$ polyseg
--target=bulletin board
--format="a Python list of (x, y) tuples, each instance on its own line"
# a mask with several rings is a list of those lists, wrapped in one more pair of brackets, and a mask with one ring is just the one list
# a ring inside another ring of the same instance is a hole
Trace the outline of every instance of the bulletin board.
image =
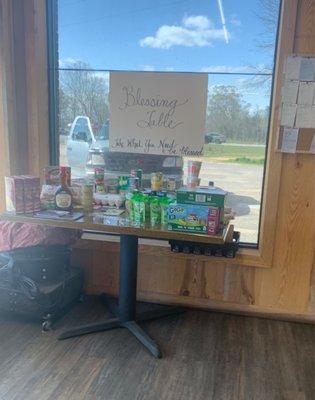
[(294, 55), (287, 57), (284, 66), (284, 76), (281, 97), (280, 128), (277, 143), (277, 150), (286, 153), (304, 153), (315, 154), (315, 56), (307, 56)]

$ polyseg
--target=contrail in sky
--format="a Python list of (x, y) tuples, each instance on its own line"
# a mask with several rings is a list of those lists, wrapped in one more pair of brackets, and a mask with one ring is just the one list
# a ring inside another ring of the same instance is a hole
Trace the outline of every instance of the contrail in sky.
[(222, 2), (222, 0), (217, 0), (218, 6), (220, 13), (221, 20), (223, 28), (226, 44), (230, 43), (229, 42), (228, 32), (227, 31), (225, 18), (224, 13)]

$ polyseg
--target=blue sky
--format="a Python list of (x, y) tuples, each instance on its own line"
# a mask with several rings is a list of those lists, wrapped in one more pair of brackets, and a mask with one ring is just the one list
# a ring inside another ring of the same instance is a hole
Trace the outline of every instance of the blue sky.
[[(257, 16), (261, 11), (258, 0), (59, 0), (59, 50), (60, 66), (65, 66), (75, 60), (85, 61), (94, 69), (182, 71), (204, 72), (208, 71), (227, 72), (249, 72), (257, 69), (261, 70), (272, 64), (273, 52), (262, 51), (257, 45), (265, 28)], [(209, 87), (222, 84), (232, 84), (240, 88), (244, 96), (244, 100), (252, 104), (253, 108), (266, 106), (269, 101), (264, 89), (260, 93), (244, 84), (244, 77), (239, 75), (228, 76), (224, 75), (209, 75)]]

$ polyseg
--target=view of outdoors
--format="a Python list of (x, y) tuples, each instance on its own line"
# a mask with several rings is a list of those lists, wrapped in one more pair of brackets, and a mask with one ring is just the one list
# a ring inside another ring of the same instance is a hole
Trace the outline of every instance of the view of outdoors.
[(242, 232), (242, 242), (257, 243), (262, 186), (268, 125), (279, 0), (177, 0), (157, 0), (150, 2), (143, 0), (58, 0), (59, 104), (60, 163), (71, 165), (74, 175), (81, 176), (92, 171), (95, 160), (105, 160), (106, 172), (115, 177), (135, 167), (141, 167), (147, 173), (159, 170), (182, 180), (184, 160), (160, 156), (149, 157), (108, 152), (109, 110), (108, 98), (110, 70), (189, 72), (208, 73), (208, 99), (204, 152), (200, 183), (207, 186), (209, 181), (228, 191), (228, 205), (236, 212), (235, 227)]

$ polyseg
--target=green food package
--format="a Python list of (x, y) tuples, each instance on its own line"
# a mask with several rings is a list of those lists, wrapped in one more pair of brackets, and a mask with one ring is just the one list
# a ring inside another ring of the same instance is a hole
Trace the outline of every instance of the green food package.
[(133, 221), (137, 224), (141, 224), (145, 223), (146, 217), (146, 203), (143, 195), (137, 193), (133, 195), (131, 201), (132, 201), (133, 215)]
[(134, 201), (132, 199), (133, 196), (132, 193), (127, 193), (126, 196), (125, 205), (126, 211), (129, 217), (129, 219), (132, 223), (134, 220)]
[(150, 204), (150, 222), (151, 226), (156, 226), (161, 224), (161, 201), (159, 198), (155, 197), (151, 199)]
[(150, 204), (151, 200), (150, 196), (146, 194), (142, 194), (142, 200), (144, 204), (145, 214), (145, 222), (149, 222), (150, 220)]
[(167, 214), (169, 205), (175, 202), (175, 199), (169, 198), (165, 197), (167, 198), (163, 198), (160, 200), (161, 216), (161, 225), (163, 226), (167, 225), (168, 221)]

